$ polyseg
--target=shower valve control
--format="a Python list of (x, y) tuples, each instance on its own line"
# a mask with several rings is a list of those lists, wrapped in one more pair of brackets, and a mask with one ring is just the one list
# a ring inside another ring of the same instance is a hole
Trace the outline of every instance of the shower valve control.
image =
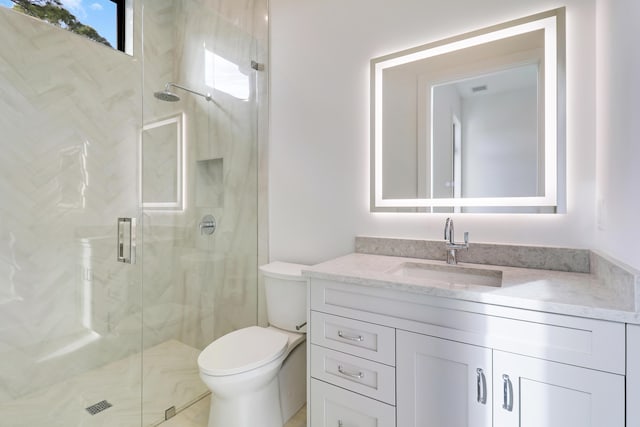
[(217, 224), (214, 215), (205, 215), (199, 224), (200, 234), (203, 235), (211, 235), (215, 232)]

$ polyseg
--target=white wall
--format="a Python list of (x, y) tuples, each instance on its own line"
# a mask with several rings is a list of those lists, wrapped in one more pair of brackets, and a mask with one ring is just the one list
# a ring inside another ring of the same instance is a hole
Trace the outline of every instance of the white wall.
[(597, 221), (596, 248), (640, 270), (640, 60), (638, 44), (640, 29), (637, 24), (640, 17), (640, 3), (636, 0), (597, 0), (597, 28), (598, 32), (597, 49), (598, 60), (597, 71), (598, 75), (597, 106), (598, 123), (597, 132)]
[(351, 252), (355, 235), (441, 239), (446, 214), (426, 214), (370, 213), (369, 208), (369, 62), (372, 58), (453, 35), (561, 6), (567, 5), (567, 87), (568, 213), (560, 215), (456, 215), (458, 232), (469, 230), (471, 242), (475, 241), (592, 247), (595, 231), (595, 0), (567, 0), (563, 2), (548, 0), (488, 0), (481, 2), (469, 0), (403, 0), (392, 4), (384, 0), (317, 1), (270, 0), (271, 60), (270, 195), (270, 259), (313, 263)]

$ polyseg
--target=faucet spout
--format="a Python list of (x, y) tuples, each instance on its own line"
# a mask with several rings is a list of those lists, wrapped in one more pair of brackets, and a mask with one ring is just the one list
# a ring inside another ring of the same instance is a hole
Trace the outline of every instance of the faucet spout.
[(462, 249), (468, 249), (469, 245), (468, 232), (464, 232), (464, 243), (455, 243), (454, 226), (452, 218), (447, 218), (445, 224), (444, 235), (444, 239), (446, 243), (447, 253), (447, 263), (453, 265), (457, 264), (457, 250)]
[(447, 218), (446, 220), (444, 232), (444, 237), (445, 241), (448, 241), (448, 243), (453, 244), (454, 242), (454, 224), (452, 219), (451, 218)]

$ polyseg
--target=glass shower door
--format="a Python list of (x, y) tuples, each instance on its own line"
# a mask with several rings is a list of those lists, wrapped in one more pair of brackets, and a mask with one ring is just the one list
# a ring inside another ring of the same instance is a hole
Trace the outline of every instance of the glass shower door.
[[(267, 77), (262, 66), (267, 56), (266, 0), (247, 1), (155, 0), (134, 2), (133, 57), (0, 6), (0, 191), (0, 426), (151, 426), (209, 394), (198, 376), (197, 356), (204, 347), (227, 332), (258, 323), (258, 135), (265, 135)], [(176, 90), (183, 100), (170, 103), (153, 96), (164, 89)], [(206, 234), (207, 214), (216, 218), (216, 232)], [(176, 88), (166, 83), (180, 84), (206, 96)]]
[(139, 426), (141, 422), (142, 332), (140, 317), (142, 298), (141, 262), (130, 264), (117, 261), (128, 256), (132, 222), (124, 219), (118, 228), (117, 218), (140, 219), (138, 176), (138, 143), (141, 129), (142, 93), (140, 62), (132, 57), (53, 26), (5, 8), (0, 9), (0, 137), (0, 424), (14, 427), (65, 426)]
[(143, 426), (153, 425), (193, 404), (208, 413), (208, 389), (199, 376), (197, 357), (205, 347), (224, 334), (257, 323), (258, 289), (258, 122), (260, 103), (266, 107), (266, 73), (252, 66), (252, 61), (263, 63), (267, 55), (266, 0), (239, 1), (235, 0), (145, 0), (143, 11), (144, 83), (142, 156), (142, 183), (144, 230), (143, 329), (144, 341), (143, 364)]

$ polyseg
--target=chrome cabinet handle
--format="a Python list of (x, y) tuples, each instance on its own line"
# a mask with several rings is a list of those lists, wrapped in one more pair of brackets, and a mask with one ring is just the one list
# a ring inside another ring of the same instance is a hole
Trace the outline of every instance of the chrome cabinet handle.
[(338, 365), (338, 372), (343, 375), (348, 377), (357, 379), (361, 379), (364, 377), (364, 373), (360, 372), (354, 373), (343, 370), (345, 369), (340, 365)]
[(358, 342), (362, 342), (364, 339), (365, 338), (361, 335), (354, 336), (352, 335), (347, 335), (342, 332), (344, 331), (339, 330), (338, 332), (338, 336), (343, 339)]
[(486, 404), (487, 398), (487, 389), (486, 378), (482, 369), (478, 367), (476, 371), (477, 375), (477, 402), (482, 404)]
[(510, 412), (513, 410), (513, 388), (512, 383), (508, 375), (504, 374), (502, 375), (503, 382), (503, 403), (502, 408)]
[(135, 264), (136, 260), (136, 218), (125, 218), (117, 218), (117, 261), (122, 263)]

